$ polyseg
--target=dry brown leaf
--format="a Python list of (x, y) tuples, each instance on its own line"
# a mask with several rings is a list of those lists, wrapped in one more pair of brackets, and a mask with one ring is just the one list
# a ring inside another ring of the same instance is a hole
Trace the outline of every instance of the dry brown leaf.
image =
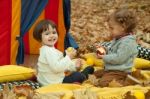
[(33, 90), (31, 86), (27, 85), (22, 85), (18, 86), (14, 86), (13, 91), (19, 96), (27, 96), (25, 97), (29, 96), (30, 93), (34, 91)]
[(122, 87), (124, 85), (122, 85), (114, 79), (114, 80), (111, 81), (108, 86), (111, 87)]
[(8, 82), (5, 86), (4, 84), (4, 88), (0, 93), (0, 99), (16, 99), (17, 97), (15, 93), (11, 90), (9, 89)]
[(150, 99), (150, 91), (149, 89), (147, 93), (145, 93), (145, 99)]
[(98, 86), (99, 84), (99, 79), (97, 79), (95, 75), (89, 75), (89, 78), (88, 79), (91, 84), (95, 86)]
[(136, 97), (130, 94), (132, 93), (129, 91), (127, 92), (126, 92), (124, 96), (126, 97), (123, 99), (136, 99)]

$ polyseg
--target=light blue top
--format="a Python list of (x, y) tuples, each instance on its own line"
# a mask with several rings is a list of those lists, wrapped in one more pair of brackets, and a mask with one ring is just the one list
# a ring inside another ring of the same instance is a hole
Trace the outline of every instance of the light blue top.
[(103, 60), (105, 64), (105, 70), (118, 70), (127, 72), (131, 72), (131, 69), (134, 64), (133, 63), (134, 59), (137, 55), (138, 51), (137, 46), (139, 45), (137, 45), (135, 36), (131, 35), (130, 35), (123, 37), (117, 40), (113, 40), (111, 43), (111, 44), (110, 48), (107, 48), (107, 56), (106, 54), (103, 58)]

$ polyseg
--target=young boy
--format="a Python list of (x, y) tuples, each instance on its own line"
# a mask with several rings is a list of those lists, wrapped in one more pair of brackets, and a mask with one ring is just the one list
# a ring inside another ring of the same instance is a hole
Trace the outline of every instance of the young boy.
[(113, 40), (111, 44), (110, 48), (106, 48), (106, 50), (107, 54), (104, 55), (98, 54), (97, 57), (103, 59), (105, 66), (104, 71), (96, 71), (95, 74), (96, 77), (100, 78), (99, 83), (98, 81), (98, 86), (105, 87), (110, 85), (108, 84), (114, 80), (119, 83), (123, 86), (131, 84), (128, 79), (127, 76), (127, 75), (131, 73), (131, 69), (133, 65), (134, 58), (135, 58), (138, 52), (137, 47), (136, 39), (134, 35), (133, 34), (133, 29), (135, 28), (136, 24), (136, 19), (132, 12), (126, 9), (119, 9), (117, 10), (109, 16), (108, 23), (110, 31), (112, 35)]

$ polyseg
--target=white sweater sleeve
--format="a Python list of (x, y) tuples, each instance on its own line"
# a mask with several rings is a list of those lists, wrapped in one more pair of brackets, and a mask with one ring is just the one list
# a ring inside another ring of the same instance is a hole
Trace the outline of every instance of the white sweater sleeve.
[(72, 71), (76, 71), (77, 69), (74, 61), (71, 60), (70, 65), (68, 69), (68, 70)]
[(71, 60), (69, 56), (64, 56), (66, 57), (58, 56), (60, 55), (56, 53), (54, 49), (46, 49), (44, 50), (46, 61), (47, 61), (49, 66), (53, 72), (57, 73), (58, 72), (64, 72), (66, 70), (72, 70), (70, 71), (75, 70), (75, 65), (74, 64)]

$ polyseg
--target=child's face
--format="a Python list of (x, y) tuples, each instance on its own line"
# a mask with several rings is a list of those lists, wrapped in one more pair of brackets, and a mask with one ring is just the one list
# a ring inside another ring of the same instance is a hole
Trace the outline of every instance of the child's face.
[(113, 38), (115, 38), (122, 35), (124, 32), (124, 28), (118, 23), (114, 20), (112, 19), (110, 19), (108, 23), (111, 34)]
[(49, 25), (48, 29), (42, 33), (42, 44), (52, 47), (53, 47), (55, 43), (56, 43), (58, 39), (58, 35), (56, 30), (57, 29), (53, 28)]

